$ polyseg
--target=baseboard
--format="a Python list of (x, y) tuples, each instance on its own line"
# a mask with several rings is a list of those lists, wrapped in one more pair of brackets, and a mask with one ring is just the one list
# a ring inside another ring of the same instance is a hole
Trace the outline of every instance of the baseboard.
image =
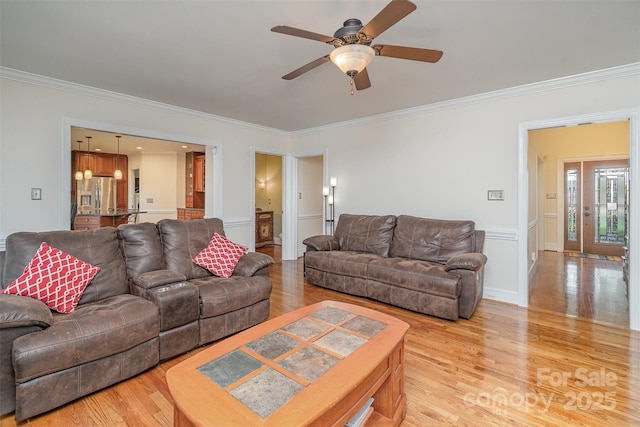
[(485, 286), (483, 294), (483, 298), (516, 305), (518, 304), (518, 297), (517, 292), (513, 291), (507, 291), (499, 289), (490, 288)]

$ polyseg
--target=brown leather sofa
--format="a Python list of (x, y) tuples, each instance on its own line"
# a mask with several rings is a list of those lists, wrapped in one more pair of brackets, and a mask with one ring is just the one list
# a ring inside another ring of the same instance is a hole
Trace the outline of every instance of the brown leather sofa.
[(470, 318), (482, 298), (484, 269), (487, 259), (483, 253), (484, 231), (476, 230), (474, 222), (431, 219), (402, 215), (397, 217), (392, 215), (381, 216), (342, 214), (333, 236), (326, 235), (310, 237), (303, 241), (307, 248), (305, 255), (305, 275), (308, 282), (315, 285), (354, 295), (365, 297), (414, 311), (447, 319)]
[(214, 231), (224, 236), (223, 223), (218, 218), (191, 221), (163, 220), (158, 223), (132, 224), (86, 231), (19, 232), (6, 237), (6, 250), (0, 253), (0, 286), (4, 288), (21, 274), (41, 243), (46, 243), (102, 269), (85, 290), (75, 310), (67, 315), (53, 312), (40, 301), (28, 297), (0, 294), (0, 416), (15, 411), (16, 420), (21, 421), (138, 374), (164, 360), (254, 325), (268, 319), (271, 288), (267, 267), (274, 261), (268, 255), (249, 252), (241, 258), (231, 277), (226, 279), (215, 276), (190, 260), (207, 246)]

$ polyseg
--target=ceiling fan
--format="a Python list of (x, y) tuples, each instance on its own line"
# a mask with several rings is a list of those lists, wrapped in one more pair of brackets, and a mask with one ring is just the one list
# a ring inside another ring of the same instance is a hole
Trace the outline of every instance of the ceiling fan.
[(336, 31), (333, 37), (291, 27), (283, 25), (274, 26), (271, 31), (318, 41), (333, 45), (334, 49), (331, 53), (315, 60), (283, 76), (284, 80), (291, 80), (331, 60), (343, 72), (350, 77), (351, 93), (353, 95), (353, 84), (358, 91), (369, 88), (371, 84), (366, 67), (375, 56), (382, 56), (434, 63), (438, 62), (443, 55), (443, 51), (418, 48), (378, 44), (371, 46), (373, 39), (401, 20), (416, 9), (416, 4), (406, 0), (391, 0), (365, 27), (360, 20), (354, 18), (346, 20), (341, 28)]

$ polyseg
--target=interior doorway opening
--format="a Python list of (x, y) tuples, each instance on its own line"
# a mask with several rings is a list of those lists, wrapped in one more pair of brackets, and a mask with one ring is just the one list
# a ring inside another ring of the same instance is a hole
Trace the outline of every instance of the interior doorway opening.
[(281, 246), (283, 238), (283, 157), (279, 155), (255, 152), (255, 245), (256, 249), (268, 247)]
[[(629, 212), (629, 161), (632, 131), (630, 119), (616, 121), (612, 120), (578, 125), (569, 125), (532, 129), (527, 130), (529, 177), (529, 219), (528, 248), (529, 256), (526, 302), (529, 307), (561, 312), (568, 315), (595, 318), (600, 311), (596, 303), (607, 301), (616, 306), (607, 308), (620, 315), (614, 318), (629, 322), (629, 310), (631, 302), (628, 298), (628, 288), (623, 279), (623, 263), (621, 258), (606, 258), (614, 254), (621, 255), (624, 251), (622, 243), (628, 238)], [(555, 254), (554, 261), (549, 261), (548, 252)], [(589, 257), (589, 270), (582, 269)], [(540, 206), (530, 206), (533, 199)], [(543, 168), (538, 165), (539, 159), (543, 159)], [(544, 177), (532, 175), (534, 170)], [(555, 295), (545, 301), (544, 296)]]

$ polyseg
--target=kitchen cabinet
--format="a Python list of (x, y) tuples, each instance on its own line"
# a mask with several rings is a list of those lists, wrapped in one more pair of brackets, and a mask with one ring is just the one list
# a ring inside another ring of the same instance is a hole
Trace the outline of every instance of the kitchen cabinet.
[(177, 220), (183, 220), (204, 219), (204, 209), (193, 209), (177, 208)]
[(185, 167), (185, 207), (190, 208), (203, 209), (205, 200), (205, 154), (197, 152), (186, 152)]
[(116, 227), (122, 224), (128, 223), (129, 217), (138, 213), (131, 211), (124, 211), (111, 214), (78, 214), (74, 219), (74, 230), (92, 230), (103, 227)]
[(256, 236), (255, 247), (261, 247), (274, 244), (273, 231), (273, 211), (257, 211), (256, 214), (256, 228), (255, 232)]

